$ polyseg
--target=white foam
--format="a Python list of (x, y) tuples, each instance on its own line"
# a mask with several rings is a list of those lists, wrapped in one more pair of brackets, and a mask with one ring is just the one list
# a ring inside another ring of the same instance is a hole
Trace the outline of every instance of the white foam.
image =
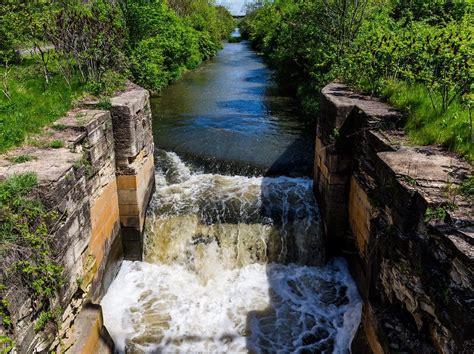
[(321, 268), (293, 265), (269, 265), (253, 264), (234, 270), (216, 270), (213, 277), (203, 284), (195, 273), (180, 266), (157, 265), (140, 262), (125, 262), (102, 302), (105, 324), (113, 338), (119, 352), (134, 348), (148, 353), (199, 352), (214, 353), (255, 351), (260, 352), (297, 352), (305, 349), (314, 352), (319, 348), (327, 348), (328, 352), (342, 353), (347, 351), (360, 319), (361, 302), (343, 261), (337, 260), (327, 266)]
[[(322, 264), (324, 257), (319, 228), (319, 215), (310, 179), (285, 177), (267, 178), (194, 173), (173, 153), (160, 152), (161, 163), (157, 175), (157, 187), (147, 222), (146, 260), (157, 264), (141, 262), (125, 262), (102, 302), (105, 324), (113, 338), (119, 352), (173, 353), (203, 352), (207, 353), (240, 352), (252, 351), (258, 353), (314, 352), (347, 353), (360, 320), (361, 301), (343, 260), (335, 260), (323, 267), (310, 267), (306, 264)], [(263, 264), (269, 261), (285, 262), (294, 261), (300, 264)]]

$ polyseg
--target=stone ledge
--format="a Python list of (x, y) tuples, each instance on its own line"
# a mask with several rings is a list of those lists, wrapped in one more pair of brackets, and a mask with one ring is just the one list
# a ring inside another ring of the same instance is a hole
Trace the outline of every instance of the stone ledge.
[(143, 110), (149, 98), (149, 92), (146, 90), (136, 85), (129, 83), (125, 91), (116, 96), (112, 98), (111, 102), (112, 106), (112, 115), (116, 109), (117, 110), (125, 111), (128, 115), (132, 116)]
[(352, 110), (356, 107), (365, 113), (367, 116), (386, 119), (391, 118), (400, 118), (400, 111), (376, 98), (360, 94), (352, 91), (346, 85), (338, 83), (331, 83), (323, 88), (321, 92), (325, 100), (326, 100), (336, 107), (340, 117), (347, 118)]
[[(69, 171), (73, 168), (74, 163), (82, 159), (82, 154), (72, 152), (68, 149), (64, 148), (54, 149), (44, 149), (33, 147), (23, 147), (9, 152), (0, 157), (0, 180), (5, 179), (16, 174), (31, 172), (36, 172), (39, 182), (53, 182), (57, 181)], [(18, 155), (30, 155), (36, 159), (22, 163), (13, 163), (7, 159)]]
[[(472, 200), (460, 194), (459, 186), (466, 177), (473, 174), (473, 167), (458, 157), (436, 146), (412, 146), (398, 126), (403, 118), (398, 111), (379, 100), (357, 94), (340, 84), (330, 84), (321, 92), (321, 115), (318, 122), (315, 161), (315, 191), (321, 206), (322, 219), (328, 243), (332, 250), (349, 258), (352, 271), (364, 300), (364, 319), (358, 343), (368, 342), (369, 347), (362, 352), (466, 352), (472, 346), (474, 335), (474, 312), (469, 300), (473, 298), (474, 212)], [(338, 167), (339, 161), (349, 161), (346, 169)], [(426, 219), (429, 207), (435, 218)], [(340, 176), (345, 172), (348, 178)], [(436, 220), (441, 215), (444, 220)]]

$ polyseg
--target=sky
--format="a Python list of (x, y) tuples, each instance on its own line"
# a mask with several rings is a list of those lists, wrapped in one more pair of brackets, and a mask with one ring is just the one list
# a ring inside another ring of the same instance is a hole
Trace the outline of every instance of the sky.
[(244, 6), (247, 1), (248, 0), (217, 0), (217, 3), (225, 6), (229, 9), (233, 16), (234, 15), (243, 15), (245, 14), (244, 10)]

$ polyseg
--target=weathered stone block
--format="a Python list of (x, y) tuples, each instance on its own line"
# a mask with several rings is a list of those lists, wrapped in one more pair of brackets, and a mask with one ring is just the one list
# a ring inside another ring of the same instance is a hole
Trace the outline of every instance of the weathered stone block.
[(365, 192), (354, 177), (352, 177), (349, 199), (349, 220), (352, 232), (356, 238), (359, 254), (365, 258), (366, 246), (371, 234), (370, 225), (373, 214), (373, 208), (366, 193)]

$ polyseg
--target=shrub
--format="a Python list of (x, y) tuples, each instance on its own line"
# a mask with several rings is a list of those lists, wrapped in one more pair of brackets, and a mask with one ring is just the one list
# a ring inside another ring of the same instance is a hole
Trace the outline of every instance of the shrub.
[(164, 56), (159, 41), (155, 37), (141, 40), (132, 52), (131, 62), (132, 64), (131, 69), (137, 83), (146, 87), (158, 90), (167, 85), (170, 79), (169, 74), (166, 70), (164, 63)]
[(55, 25), (47, 33), (46, 38), (54, 44), (56, 50), (62, 57), (69, 59), (68, 63), (77, 67), (81, 75), (85, 81), (101, 81), (104, 74), (111, 71), (126, 72), (127, 61), (123, 52), (127, 37), (127, 30), (121, 7), (107, 0), (93, 0), (84, 3), (80, 2), (73, 2), (61, 8), (55, 19)]
[(195, 1), (191, 2), (175, 0), (169, 2), (170, 7), (163, 0), (126, 0), (124, 7), (124, 11), (130, 35), (130, 45), (131, 69), (133, 76), (138, 83), (157, 92), (170, 82), (180, 77), (182, 73), (197, 66), (204, 60), (209, 59), (215, 55), (221, 46), (220, 41), (225, 38), (232, 29), (230, 15), (225, 9), (212, 6), (210, 2), (206, 0)]

